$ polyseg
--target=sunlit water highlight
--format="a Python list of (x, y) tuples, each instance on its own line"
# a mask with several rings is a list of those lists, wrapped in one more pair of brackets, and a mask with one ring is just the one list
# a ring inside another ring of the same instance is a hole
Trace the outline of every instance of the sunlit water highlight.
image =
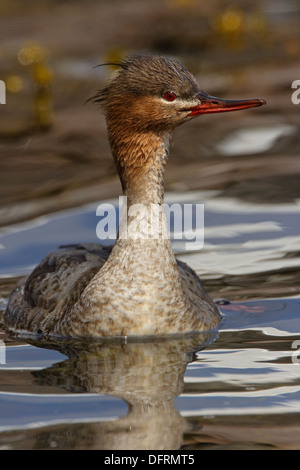
[[(26, 340), (8, 342), (6, 346), (6, 364), (0, 364), (0, 443), (3, 448), (25, 448), (33, 444), (38, 448), (81, 448), (132, 448), (133, 440), (139, 448), (268, 448), (300, 448), (299, 440), (295, 438), (300, 407), (300, 356), (298, 352), (300, 301), (298, 296), (280, 295), (268, 299), (219, 304), (224, 318), (218, 335), (199, 339), (200, 351), (193, 343), (186, 346), (177, 343), (158, 345), (154, 352), (148, 343), (113, 345), (112, 349), (107, 345), (88, 352), (87, 359), (72, 345), (36, 344)], [(169, 194), (166, 201), (197, 202), (205, 204), (205, 243), (202, 250), (185, 252), (181, 240), (173, 242), (175, 251), (207, 281), (222, 284), (223, 277), (230, 275), (241, 276), (266, 275), (278, 271), (285, 272), (299, 267), (300, 240), (298, 230), (300, 204), (258, 205), (220, 198), (217, 193), (206, 193)], [(96, 235), (96, 203), (75, 210), (54, 214), (4, 230), (0, 234), (0, 274), (2, 278), (16, 277), (28, 273), (45, 254), (64, 243), (98, 242)], [(173, 432), (169, 439), (159, 439), (158, 427), (165, 433), (163, 418)], [(128, 350), (127, 355), (140, 359), (140, 364), (133, 362), (123, 364), (123, 353)], [(66, 432), (73, 436), (73, 441), (61, 438)], [(282, 434), (274, 432), (280, 419)], [(137, 439), (144, 432), (148, 437), (146, 441)], [(151, 368), (159, 363), (159, 371)], [(114, 432), (121, 440), (113, 440)], [(170, 377), (170, 383), (165, 383), (165, 377)], [(130, 425), (132, 434), (127, 433)]]

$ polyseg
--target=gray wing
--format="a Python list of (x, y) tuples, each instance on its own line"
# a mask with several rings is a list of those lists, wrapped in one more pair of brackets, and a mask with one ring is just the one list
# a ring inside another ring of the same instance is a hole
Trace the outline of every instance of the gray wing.
[[(6, 325), (16, 330), (24, 330), (34, 332), (39, 332), (40, 325), (47, 315), (53, 315), (53, 319), (58, 315), (68, 311), (77, 302), (85, 288), (109, 257), (112, 247), (106, 247), (96, 244), (65, 245), (58, 250), (46, 256), (27, 278), (16, 287), (9, 300), (4, 319)], [(191, 301), (196, 304), (200, 296), (205, 299), (206, 295), (200, 280), (194, 271), (183, 262), (177, 261), (179, 271), (184, 287), (188, 293)]]
[(60, 310), (63, 311), (71, 306), (76, 302), (87, 285), (107, 260), (112, 248), (94, 244), (82, 244), (78, 245), (67, 245), (46, 256), (27, 278), (16, 287), (9, 300), (7, 308), (4, 316), (4, 320), (7, 325), (15, 329), (23, 329), (33, 331), (38, 331), (38, 326), (45, 316), (54, 311), (59, 304)]

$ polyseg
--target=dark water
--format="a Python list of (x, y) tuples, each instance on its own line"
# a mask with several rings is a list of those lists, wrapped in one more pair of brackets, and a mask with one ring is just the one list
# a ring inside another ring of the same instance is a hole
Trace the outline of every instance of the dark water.
[[(271, 0), (239, 2), (147, 1), (27, 2), (3, 0), (1, 6), (0, 51), (1, 79), (7, 83), (7, 105), (1, 106), (0, 145), (0, 314), (4, 311), (8, 296), (18, 278), (26, 274), (48, 253), (59, 245), (96, 241), (97, 205), (105, 199), (118, 195), (104, 123), (92, 108), (82, 104), (106, 82), (109, 72), (92, 66), (135, 52), (145, 51), (174, 56), (191, 68), (205, 91), (216, 96), (266, 98), (268, 105), (245, 113), (204, 118), (177, 129), (171, 164), (166, 174), (167, 200), (171, 202), (204, 204), (204, 246), (200, 249), (186, 249), (185, 242), (175, 237), (173, 245), (177, 255), (197, 271), (213, 298), (229, 298), (219, 304), (224, 319), (219, 332), (182, 339), (157, 341), (73, 342), (35, 342), (29, 338), (13, 338), (0, 327), (0, 449), (300, 449), (300, 277), (299, 102), (292, 103), (292, 83), (299, 78), (300, 45), (299, 34), (300, 9), (298, 0)], [(26, 51), (31, 65), (23, 61)]]
[[(2, 448), (113, 449), (232, 449), (299, 448), (300, 376), (300, 298), (296, 295), (276, 295), (269, 298), (219, 304), (224, 317), (220, 332), (187, 339), (143, 342), (41, 343), (11, 338), (1, 348), (0, 382), (0, 441)], [(205, 244), (202, 250), (185, 252), (180, 256), (196, 269), (207, 282), (224, 289), (224, 272), (251, 282), (253, 276), (260, 274), (262, 281), (273, 272), (287, 272), (299, 264), (299, 258), (286, 255), (297, 250), (300, 240), (297, 231), (299, 206), (295, 205), (263, 206), (218, 198), (215, 193), (186, 194), (175, 196), (184, 203), (197, 201), (205, 204)], [(45, 254), (58, 245), (67, 242), (96, 241), (96, 203), (77, 210), (56, 214), (19, 226), (1, 235), (1, 276), (24, 274)], [(180, 252), (183, 242), (176, 240), (173, 246)], [(173, 202), (175, 194), (167, 196), (167, 201)], [(296, 286), (291, 279), (288, 289)]]

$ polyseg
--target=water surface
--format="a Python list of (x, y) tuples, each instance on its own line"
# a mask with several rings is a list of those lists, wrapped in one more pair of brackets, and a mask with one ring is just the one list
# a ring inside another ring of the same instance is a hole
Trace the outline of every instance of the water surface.
[[(230, 289), (230, 302), (222, 300), (219, 305), (224, 316), (220, 332), (184, 339), (145, 341), (122, 340), (113, 342), (37, 342), (29, 338), (19, 339), (2, 335), (6, 342), (5, 349), (2, 342), (0, 372), (0, 442), (3, 449), (37, 448), (142, 449), (299, 449), (300, 375), (300, 321), (300, 298), (297, 292), (297, 279), (289, 274), (299, 268), (298, 205), (289, 203), (280, 205), (245, 203), (238, 199), (221, 197), (217, 192), (196, 192), (181, 194), (168, 194), (166, 201), (194, 202), (205, 203), (205, 242), (202, 250), (183, 250), (183, 240), (174, 240), (174, 248), (182, 259), (188, 262), (199, 273), (212, 293), (224, 298)], [(61, 244), (85, 241), (97, 241), (95, 229), (97, 221), (96, 203), (73, 210), (57, 213), (3, 230), (0, 236), (2, 282), (13, 282), (21, 275), (28, 273), (41, 257)], [(268, 286), (269, 296), (261, 297), (264, 286)], [(254, 281), (258, 276), (261, 284), (254, 289)], [(234, 278), (239, 279), (239, 285), (234, 287)], [(1, 301), (4, 308), (6, 301), (5, 294)]]

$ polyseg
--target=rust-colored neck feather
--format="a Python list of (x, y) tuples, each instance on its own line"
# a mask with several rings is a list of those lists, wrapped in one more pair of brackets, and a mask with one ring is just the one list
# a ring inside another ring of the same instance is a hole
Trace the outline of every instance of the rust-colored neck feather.
[[(148, 122), (149, 110), (144, 104), (136, 104), (129, 103), (125, 110), (125, 105), (110, 106), (106, 110), (106, 116), (109, 139), (113, 155), (119, 175), (124, 193), (128, 198), (129, 204), (141, 203), (144, 204), (155, 203), (162, 204), (164, 195), (164, 172), (166, 167), (168, 152), (169, 140), (171, 132), (153, 126)], [(155, 112), (152, 105), (151, 113), (152, 117)], [(136, 106), (134, 112), (132, 112), (132, 106)]]

